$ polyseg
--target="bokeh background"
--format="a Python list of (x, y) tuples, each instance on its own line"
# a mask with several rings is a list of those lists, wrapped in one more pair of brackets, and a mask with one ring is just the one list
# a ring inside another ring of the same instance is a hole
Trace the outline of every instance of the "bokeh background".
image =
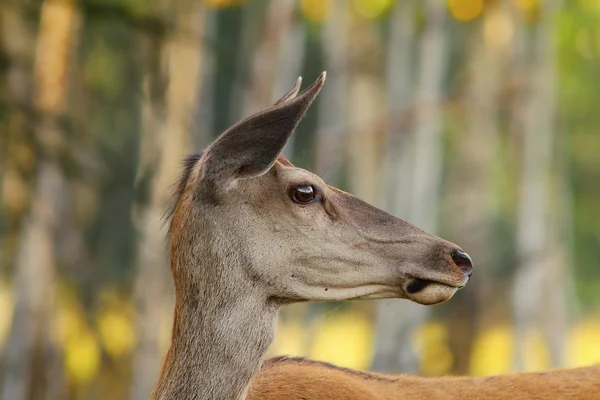
[(403, 301), (331, 303), (291, 306), (284, 309), (270, 354), (304, 355), (347, 367), (429, 375), (458, 374), (480, 375), (591, 364), (600, 360), (600, 0), (237, 0), (0, 0), (0, 399), (147, 399), (169, 341), (173, 299), (162, 214), (185, 155), (200, 150), (235, 121), (272, 103), (303, 76), (306, 85), (327, 70), (326, 86), (284, 152), (296, 165), (313, 170), (333, 184), (464, 247), (474, 257), (476, 268), (472, 281), (445, 305), (426, 307)]

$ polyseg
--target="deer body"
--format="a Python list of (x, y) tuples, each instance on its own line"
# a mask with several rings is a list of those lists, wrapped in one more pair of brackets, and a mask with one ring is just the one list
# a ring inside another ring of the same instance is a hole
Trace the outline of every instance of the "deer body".
[(165, 358), (159, 379), (152, 396), (153, 400), (237, 400), (246, 398), (251, 380), (260, 369), (266, 351), (273, 338), (277, 311), (283, 305), (295, 302), (387, 298), (406, 298), (422, 304), (436, 304), (447, 300), (468, 281), (472, 267), (470, 258), (455, 244), (445, 241), (325, 183), (316, 175), (293, 166), (281, 153), (288, 139), (323, 86), (325, 79), (324, 75), (299, 95), (300, 81), (273, 106), (245, 119), (225, 132), (201, 155), (190, 157), (187, 161), (170, 218), (170, 259), (176, 296), (171, 345)]
[(530, 373), (517, 373), (486, 377), (441, 377), (429, 378), (406, 375), (390, 375), (356, 371), (338, 367), (325, 363), (295, 358), (279, 358), (266, 361), (264, 366), (251, 385), (248, 400), (414, 400), (464, 400), (502, 399), (519, 400), (544, 399), (574, 399), (583, 400), (600, 399), (600, 365), (587, 367)]

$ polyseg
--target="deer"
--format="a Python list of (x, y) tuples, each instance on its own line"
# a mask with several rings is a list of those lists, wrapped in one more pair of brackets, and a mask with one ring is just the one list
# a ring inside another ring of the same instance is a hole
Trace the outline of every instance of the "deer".
[(550, 370), (541, 372), (525, 372), (483, 377), (462, 376), (424, 377), (405, 374), (396, 375), (359, 371), (343, 368), (327, 363), (299, 358), (278, 357), (265, 361), (261, 370), (252, 381), (247, 400), (327, 400), (331, 399), (342, 400), (461, 400), (465, 399), (474, 400), (505, 399), (518, 400), (545, 399), (600, 399), (600, 365)]
[[(170, 266), (175, 286), (175, 303), (170, 345), (151, 396), (153, 400), (223, 399), (326, 398), (301, 396), (292, 397), (278, 391), (269, 394), (274, 385), (268, 385), (286, 363), (274, 369), (268, 367), (253, 387), (251, 382), (261, 370), (267, 350), (274, 337), (278, 311), (285, 304), (312, 301), (338, 301), (395, 298), (408, 300), (424, 305), (433, 305), (447, 301), (469, 281), (473, 268), (472, 259), (459, 246), (427, 232), (324, 182), (319, 176), (294, 165), (281, 154), (288, 140), (323, 87), (327, 75), (324, 71), (316, 81), (300, 93), (302, 78), (273, 105), (244, 119), (225, 131), (201, 153), (187, 158), (175, 192), (173, 206), (168, 214)], [(289, 379), (306, 366), (320, 367), (316, 364), (298, 363), (298, 368)]]

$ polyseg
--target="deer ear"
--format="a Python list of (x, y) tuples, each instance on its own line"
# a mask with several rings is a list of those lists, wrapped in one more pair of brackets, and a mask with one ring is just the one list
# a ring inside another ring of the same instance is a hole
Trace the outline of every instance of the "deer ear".
[(295, 97), (296, 97), (299, 92), (301, 85), (302, 81), (302, 77), (299, 77), (296, 82), (296, 83), (293, 88), (289, 91), (283, 96), (274, 104), (275, 106)]
[(324, 85), (326, 74), (324, 71), (319, 78), (302, 93), (298, 94), (301, 82), (299, 78), (295, 86), (271, 107), (249, 117), (236, 124), (221, 135), (205, 152), (203, 158), (203, 179), (217, 186), (225, 184), (232, 179), (242, 178), (261, 175), (270, 169), (281, 153), (289, 138)]

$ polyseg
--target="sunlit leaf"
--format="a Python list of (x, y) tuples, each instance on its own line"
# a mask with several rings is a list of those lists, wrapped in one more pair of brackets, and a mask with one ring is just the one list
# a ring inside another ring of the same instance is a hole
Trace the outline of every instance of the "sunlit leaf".
[(496, 10), (496, 11), (490, 14), (485, 20), (484, 31), (485, 37), (487, 42), (497, 45), (506, 45), (512, 40), (514, 33), (514, 28), (512, 24), (512, 21), (508, 13)]
[(393, 0), (353, 0), (352, 2), (353, 10), (360, 16), (369, 19), (375, 19), (379, 17), (385, 13), (389, 9), (393, 3)]
[(453, 361), (453, 356), (448, 345), (448, 332), (445, 326), (436, 322), (430, 322), (423, 325), (416, 333), (414, 338), (415, 346), (421, 357), (421, 363), (420, 368), (423, 374), (433, 376), (438, 376), (447, 374), (451, 369)]
[(332, 0), (301, 0), (301, 9), (304, 16), (310, 21), (316, 23), (320, 23), (327, 19), (331, 14), (333, 10), (333, 4)]
[(524, 11), (530, 12), (533, 11), (538, 8), (540, 4), (540, 0), (513, 0), (514, 4), (520, 9)]
[(578, 30), (575, 39), (575, 46), (578, 51), (580, 55), (586, 59), (596, 59), (600, 58), (600, 27), (595, 28), (589, 27)]
[(82, 330), (84, 326), (84, 322), (78, 312), (72, 307), (63, 307), (58, 307), (57, 313), (57, 317), (55, 325), (55, 329), (57, 330), (57, 335), (62, 342), (67, 342), (72, 338), (78, 334), (78, 332)]
[(104, 42), (100, 41), (94, 47), (87, 59), (84, 68), (84, 77), (87, 83), (94, 89), (102, 93), (109, 99), (114, 99), (117, 95), (121, 87), (121, 81), (120, 77), (121, 71), (121, 61), (110, 49)]
[(471, 356), (470, 365), (470, 374), (477, 376), (484, 376), (504, 373), (510, 371), (512, 367), (514, 346), (514, 338), (512, 330), (507, 326), (497, 326), (485, 330), (476, 338)]
[(523, 339), (524, 345), (523, 343), (524, 352), (523, 356), (524, 362), (524, 371), (537, 371), (544, 370), (550, 367), (550, 357), (546, 341), (543, 335), (540, 331), (532, 331)]
[(339, 315), (331, 316), (321, 322), (317, 331), (312, 348), (310, 352), (310, 357), (315, 359), (333, 363), (337, 365), (355, 369), (366, 369), (370, 367), (372, 358), (373, 329), (367, 318), (359, 314), (353, 313), (347, 313)]
[(61, 342), (65, 343), (77, 335), (88, 326), (77, 295), (71, 286), (60, 280), (57, 286), (57, 302), (56, 319), (54, 325), (54, 329), (56, 329), (56, 333)]
[(591, 319), (572, 328), (570, 334), (570, 339), (568, 343), (566, 354), (567, 358), (567, 365), (571, 367), (585, 366), (600, 363), (600, 319)]
[(276, 335), (273, 343), (270, 347), (270, 352), (275, 355), (279, 355), (283, 354), (293, 356), (300, 356), (304, 355), (303, 343), (304, 333), (306, 329), (298, 322), (291, 322), (289, 323), (282, 323), (278, 326)]
[(482, 13), (484, 5), (483, 0), (448, 0), (448, 7), (453, 17), (458, 20), (464, 22), (472, 20), (478, 17)]
[(100, 312), (98, 319), (98, 331), (101, 343), (108, 353), (110, 355), (116, 358), (121, 357), (127, 354), (131, 353), (135, 343), (131, 317), (126, 310), (111, 307)]
[(2, 182), (2, 203), (9, 213), (21, 213), (27, 204), (27, 198), (29, 195), (28, 189), (20, 175), (13, 169), (8, 169), (4, 175)]
[(0, 349), (2, 349), (5, 340), (6, 340), (10, 327), (13, 312), (13, 305), (12, 292), (10, 286), (4, 282), (0, 282)]
[(98, 344), (95, 337), (89, 332), (83, 331), (78, 335), (70, 339), (65, 345), (65, 366), (68, 374), (72, 381), (78, 384), (84, 384), (92, 380), (98, 372), (100, 365), (100, 352)]
[(202, 0), (203, 2), (209, 6), (211, 6), (217, 8), (224, 8), (228, 7), (237, 6), (243, 3), (245, 1), (243, 0)]

